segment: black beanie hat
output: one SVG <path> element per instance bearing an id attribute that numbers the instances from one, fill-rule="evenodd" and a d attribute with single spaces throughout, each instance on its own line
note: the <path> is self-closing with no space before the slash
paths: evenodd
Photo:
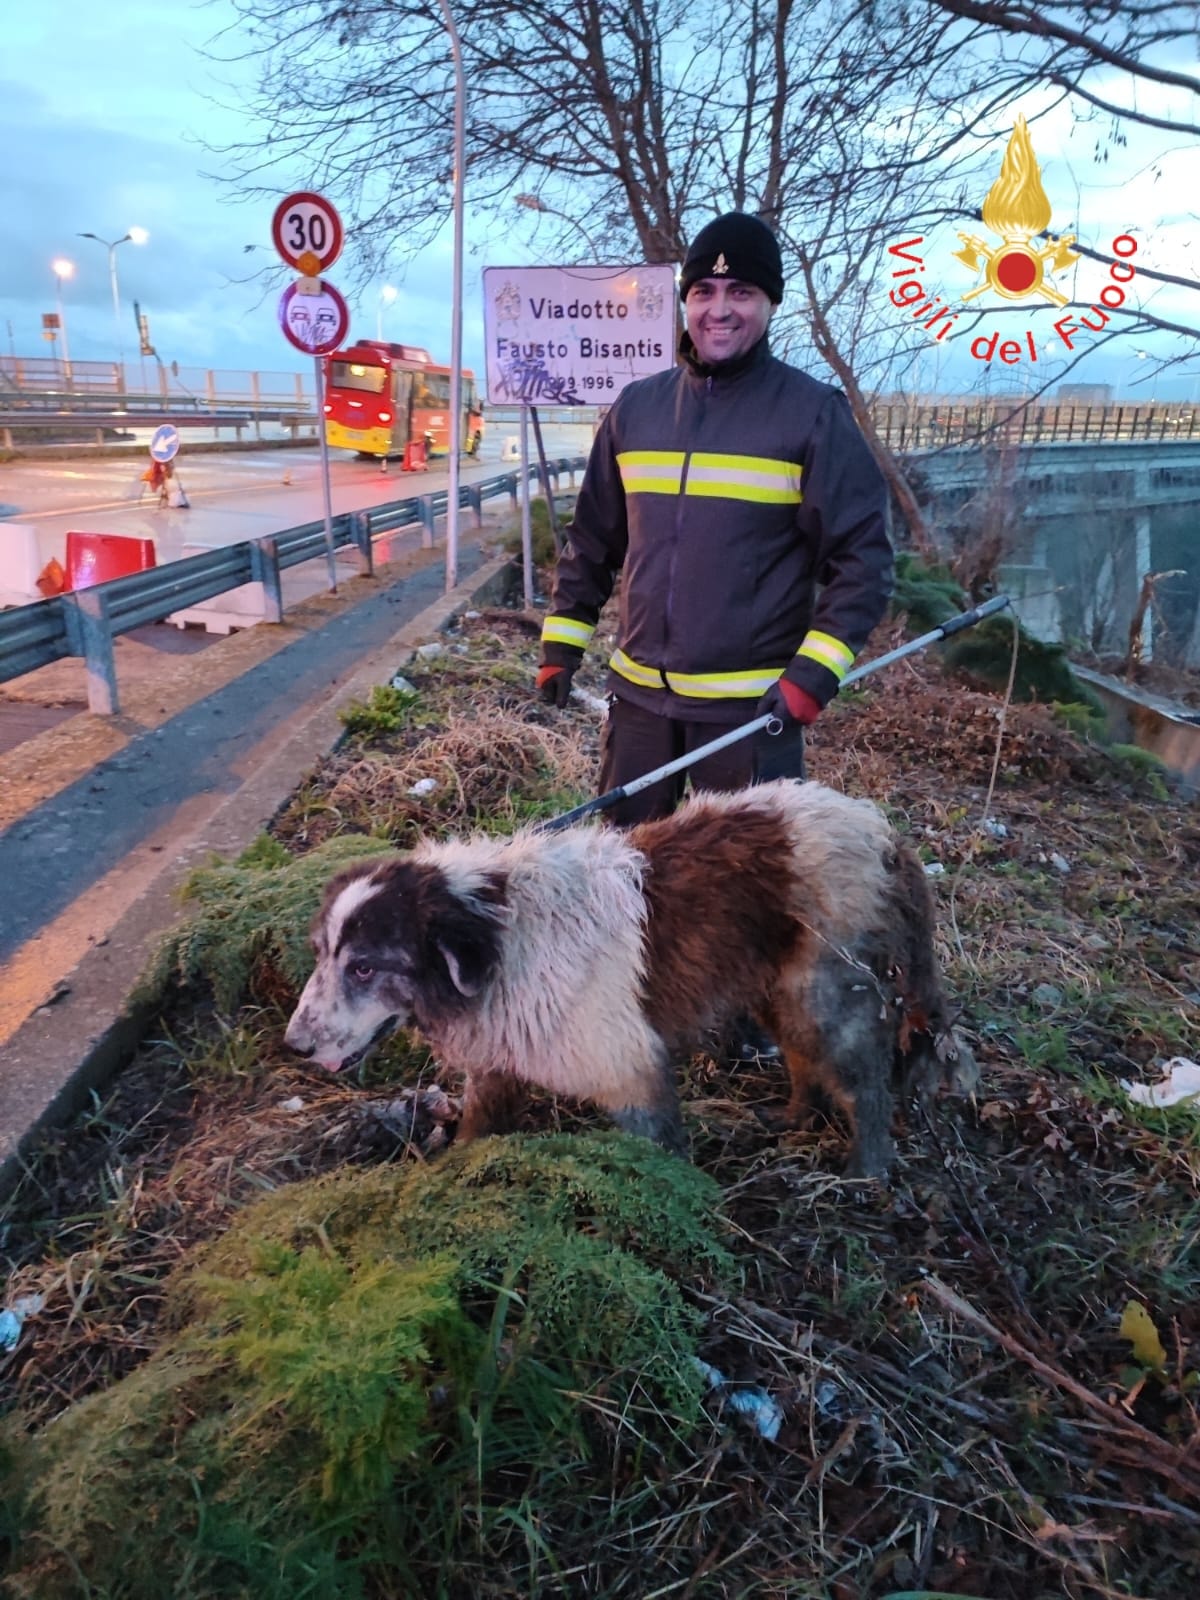
<path id="1" fill-rule="evenodd" d="M 689 249 L 682 273 L 680 288 L 681 299 L 685 299 L 691 286 L 701 278 L 727 277 L 759 286 L 775 305 L 781 302 L 784 284 L 781 255 L 777 239 L 767 224 L 757 217 L 743 212 L 730 212 L 719 217 L 701 229 Z"/>

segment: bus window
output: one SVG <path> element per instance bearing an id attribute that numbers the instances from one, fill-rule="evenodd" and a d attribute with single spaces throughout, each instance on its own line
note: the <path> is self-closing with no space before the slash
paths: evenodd
<path id="1" fill-rule="evenodd" d="M 386 375 L 382 367 L 346 362 L 333 362 L 330 366 L 329 382 L 332 386 L 374 393 L 383 393 L 386 385 Z"/>

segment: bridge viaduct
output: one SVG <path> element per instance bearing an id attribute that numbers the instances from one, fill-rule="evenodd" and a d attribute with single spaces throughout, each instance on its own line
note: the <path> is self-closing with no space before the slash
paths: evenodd
<path id="1" fill-rule="evenodd" d="M 1123 651 L 1144 575 L 1178 571 L 1160 584 L 1147 634 L 1147 649 L 1175 665 L 1200 667 L 1200 438 L 1185 440 L 1129 440 L 1089 443 L 1046 443 L 986 448 L 973 444 L 909 451 L 903 455 L 940 546 L 950 552 L 972 539 L 996 540 L 1001 552 L 1000 579 L 1029 630 L 1045 640 L 1079 640 L 1102 652 Z"/>

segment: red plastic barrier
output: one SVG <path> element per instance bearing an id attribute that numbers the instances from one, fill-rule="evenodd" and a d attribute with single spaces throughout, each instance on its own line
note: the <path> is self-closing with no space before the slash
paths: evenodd
<path id="1" fill-rule="evenodd" d="M 71 590 L 83 589 L 131 573 L 147 570 L 157 565 L 153 539 L 100 533 L 68 531 L 66 545 L 66 589 Z"/>
<path id="2" fill-rule="evenodd" d="M 428 467 L 427 449 L 425 439 L 411 441 L 406 444 L 402 461 L 401 470 L 407 472 L 427 471 Z"/>

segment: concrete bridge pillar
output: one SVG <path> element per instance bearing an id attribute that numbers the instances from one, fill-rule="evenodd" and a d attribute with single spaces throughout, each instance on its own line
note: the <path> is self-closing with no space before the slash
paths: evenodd
<path id="1" fill-rule="evenodd" d="M 1134 528 L 1134 545 L 1133 602 L 1135 609 L 1144 576 L 1153 570 L 1150 499 L 1150 476 L 1147 466 L 1139 465 L 1133 470 Z M 1143 660 L 1153 660 L 1153 616 L 1149 607 L 1143 622 Z"/>

